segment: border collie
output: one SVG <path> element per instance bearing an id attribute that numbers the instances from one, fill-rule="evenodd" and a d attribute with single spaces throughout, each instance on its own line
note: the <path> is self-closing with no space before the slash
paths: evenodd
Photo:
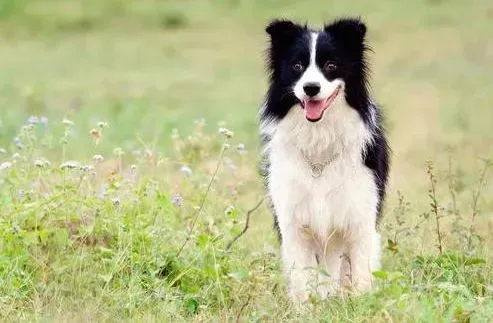
<path id="1" fill-rule="evenodd" d="M 274 20 L 266 28 L 270 41 L 267 53 L 267 66 L 270 76 L 270 85 L 260 112 L 260 131 L 264 145 L 266 188 L 272 204 L 276 227 L 280 233 L 282 261 L 289 288 L 289 295 L 294 302 L 305 301 L 312 291 L 323 298 L 350 288 L 363 293 L 371 288 L 373 271 L 380 267 L 380 237 L 376 229 L 387 182 L 389 163 L 389 150 L 382 125 L 382 118 L 379 108 L 370 97 L 367 75 L 368 69 L 366 54 L 369 50 L 365 40 L 366 26 L 360 19 L 342 18 L 324 26 L 320 31 L 285 20 Z"/>

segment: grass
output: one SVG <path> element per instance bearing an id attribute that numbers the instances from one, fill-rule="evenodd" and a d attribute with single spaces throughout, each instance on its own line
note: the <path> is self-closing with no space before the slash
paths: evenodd
<path id="1" fill-rule="evenodd" d="M 389 1 L 317 2 L 234 0 L 227 1 L 8 0 L 0 1 L 0 263 L 0 316 L 3 321 L 407 321 L 487 322 L 493 319 L 491 233 L 493 207 L 491 178 L 493 101 L 491 21 L 493 6 L 489 1 Z M 381 228 L 385 243 L 383 270 L 375 273 L 378 285 L 370 295 L 353 295 L 324 302 L 314 298 L 301 312 L 289 306 L 279 261 L 278 247 L 267 202 L 251 213 L 248 230 L 228 248 L 228 244 L 244 230 L 247 215 L 264 195 L 257 171 L 258 147 L 256 112 L 266 88 L 262 52 L 266 43 L 263 27 L 271 17 L 284 16 L 317 24 L 341 14 L 359 14 L 367 21 L 372 45 L 373 92 L 384 108 L 393 154 L 391 184 Z M 224 127 L 235 132 L 231 138 L 217 130 Z"/>

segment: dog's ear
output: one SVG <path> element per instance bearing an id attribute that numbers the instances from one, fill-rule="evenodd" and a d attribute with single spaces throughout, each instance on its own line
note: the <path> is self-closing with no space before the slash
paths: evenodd
<path id="1" fill-rule="evenodd" d="M 324 31 L 333 36 L 335 40 L 343 44 L 351 49 L 355 49 L 355 50 L 364 48 L 365 37 L 367 29 L 365 24 L 358 18 L 345 18 L 334 21 L 330 24 L 324 26 Z"/>
<path id="2" fill-rule="evenodd" d="M 272 45 L 275 46 L 283 44 L 286 45 L 292 43 L 294 39 L 302 33 L 303 29 L 301 26 L 296 24 L 291 21 L 287 20 L 281 20 L 277 19 L 272 21 L 266 28 L 265 30 L 270 36 Z"/>
<path id="3" fill-rule="evenodd" d="M 288 20 L 274 20 L 266 27 L 265 31 L 270 35 L 270 45 L 268 48 L 267 64 L 270 70 L 275 72 L 281 59 L 287 50 L 293 45 L 295 41 L 303 32 L 304 28 Z"/>

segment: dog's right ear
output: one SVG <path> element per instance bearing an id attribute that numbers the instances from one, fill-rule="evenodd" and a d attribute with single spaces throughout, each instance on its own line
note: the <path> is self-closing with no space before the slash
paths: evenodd
<path id="1" fill-rule="evenodd" d="M 289 20 L 274 20 L 266 27 L 265 31 L 270 35 L 272 44 L 275 45 L 282 44 L 286 45 L 292 43 L 293 40 L 302 33 L 303 28 Z"/>
<path id="2" fill-rule="evenodd" d="M 265 30 L 270 36 L 270 45 L 267 51 L 267 66 L 274 74 L 278 71 L 279 63 L 286 52 L 294 43 L 298 36 L 302 34 L 304 28 L 288 20 L 274 20 L 267 26 Z"/>

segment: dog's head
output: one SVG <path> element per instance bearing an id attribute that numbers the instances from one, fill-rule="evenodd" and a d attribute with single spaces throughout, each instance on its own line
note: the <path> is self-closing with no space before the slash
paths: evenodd
<path id="1" fill-rule="evenodd" d="M 288 110 L 298 102 L 305 111 L 306 119 L 314 123 L 322 119 L 326 110 L 330 108 L 339 96 L 344 98 L 349 105 L 356 109 L 367 100 L 365 53 L 367 49 L 365 42 L 366 26 L 358 19 L 341 19 L 327 25 L 321 30 L 312 30 L 287 20 L 275 20 L 267 26 L 266 31 L 270 36 L 270 46 L 268 52 L 268 65 L 271 75 L 272 86 L 277 94 L 283 96 L 283 102 L 292 102 L 284 107 Z M 289 111 L 278 111 L 283 115 Z"/>

